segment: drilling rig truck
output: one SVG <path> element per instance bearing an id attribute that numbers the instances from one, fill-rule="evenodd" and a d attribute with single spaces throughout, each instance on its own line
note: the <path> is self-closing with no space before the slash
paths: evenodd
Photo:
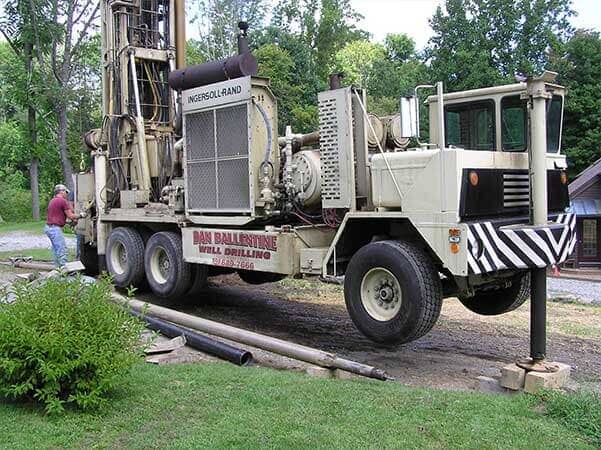
<path id="1" fill-rule="evenodd" d="M 309 134 L 294 133 L 290 127 L 279 137 L 277 103 L 267 79 L 257 76 L 257 63 L 249 48 L 246 23 L 240 22 L 237 55 L 191 67 L 185 66 L 184 0 L 101 0 L 103 125 L 85 135 L 93 163 L 91 172 L 77 175 L 76 208 L 87 215 L 77 225 L 81 258 L 89 271 L 107 270 L 117 287 L 146 286 L 157 296 L 171 299 L 197 295 L 212 275 L 237 272 L 242 280 L 254 285 L 301 275 L 344 280 L 344 298 L 351 320 L 366 337 L 380 343 L 407 343 L 428 333 L 439 317 L 443 298 L 454 296 L 475 313 L 494 315 L 514 310 L 528 298 L 530 270 L 564 262 L 575 246 L 574 216 L 569 211 L 565 156 L 561 154 L 561 128 L 565 89 L 554 83 L 552 72 L 515 84 L 444 94 L 441 82 L 426 101 L 429 111 L 429 143 L 419 142 L 419 108 L 416 95 L 400 99 L 399 114 L 385 123 L 368 113 L 366 89 L 342 85 L 339 74 L 330 76 L 330 89 L 318 94 L 319 129 Z M 544 218 L 533 221 L 533 210 L 539 204 Z M 408 138 L 414 138 L 415 148 L 408 148 Z"/>

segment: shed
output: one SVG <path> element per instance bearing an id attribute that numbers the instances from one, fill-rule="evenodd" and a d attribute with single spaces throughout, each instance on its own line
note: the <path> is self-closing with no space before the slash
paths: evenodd
<path id="1" fill-rule="evenodd" d="M 572 210 L 576 215 L 577 237 L 577 243 L 573 257 L 575 267 L 601 267 L 601 158 L 581 173 L 569 184 L 569 188 Z"/>

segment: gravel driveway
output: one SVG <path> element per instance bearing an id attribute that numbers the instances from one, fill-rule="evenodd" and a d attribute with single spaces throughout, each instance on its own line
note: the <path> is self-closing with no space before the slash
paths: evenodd
<path id="1" fill-rule="evenodd" d="M 50 248 L 50 242 L 47 236 L 43 234 L 28 233 L 17 231 L 5 233 L 0 234 L 0 252 L 25 250 L 30 249 L 39 249 Z M 70 234 L 65 236 L 67 247 L 70 248 L 75 248 L 76 244 L 76 238 Z"/>
<path id="2" fill-rule="evenodd" d="M 584 281 L 580 280 L 555 278 L 550 277 L 547 279 L 548 291 L 548 297 L 564 297 L 573 298 L 584 303 L 588 303 L 601 304 L 601 283 L 597 282 Z"/>

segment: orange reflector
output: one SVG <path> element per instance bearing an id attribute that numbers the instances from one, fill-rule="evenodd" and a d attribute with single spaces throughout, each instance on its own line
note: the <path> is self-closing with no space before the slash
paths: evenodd
<path id="1" fill-rule="evenodd" d="M 457 254 L 459 251 L 459 245 L 455 243 L 452 243 L 450 246 L 451 251 L 453 254 Z"/>
<path id="2" fill-rule="evenodd" d="M 461 230 L 459 229 L 449 229 L 449 236 L 460 236 L 461 234 Z"/>
<path id="3" fill-rule="evenodd" d="M 469 179 L 472 186 L 477 186 L 479 181 L 478 173 L 474 171 L 471 171 L 469 175 Z"/>
<path id="4" fill-rule="evenodd" d="M 567 174 L 565 172 L 561 172 L 560 176 L 560 180 L 563 185 L 566 185 L 568 180 L 567 179 Z"/>

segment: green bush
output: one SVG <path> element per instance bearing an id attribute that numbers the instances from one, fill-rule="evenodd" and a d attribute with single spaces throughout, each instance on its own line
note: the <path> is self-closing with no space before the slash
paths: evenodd
<path id="1" fill-rule="evenodd" d="M 111 285 L 106 279 L 90 284 L 81 279 L 56 278 L 37 285 L 19 283 L 14 286 L 16 301 L 12 303 L 0 303 L 0 397 L 11 400 L 32 400 L 43 404 L 48 413 L 61 413 L 66 405 L 74 405 L 84 410 L 96 408 L 105 403 L 109 392 L 129 370 L 140 354 L 140 334 L 143 328 L 142 322 L 130 315 L 126 310 L 110 301 Z"/>

